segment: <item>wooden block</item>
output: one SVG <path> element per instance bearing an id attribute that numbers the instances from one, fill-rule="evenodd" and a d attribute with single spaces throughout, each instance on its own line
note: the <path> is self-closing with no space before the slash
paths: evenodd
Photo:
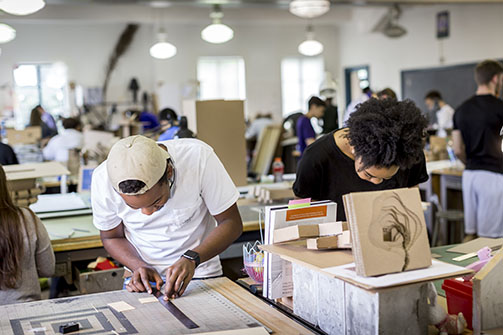
<path id="1" fill-rule="evenodd" d="M 351 237 L 350 231 L 348 230 L 344 230 L 343 233 L 337 236 L 338 240 L 338 248 L 344 249 L 351 248 L 352 248 Z"/>
<path id="2" fill-rule="evenodd" d="M 348 230 L 348 227 L 347 222 L 343 221 L 339 221 L 335 222 L 325 223 L 319 224 L 319 235 L 322 236 L 336 235 L 341 234 L 344 230 Z"/>
<path id="3" fill-rule="evenodd" d="M 296 225 L 274 230 L 274 243 L 278 243 L 288 241 L 296 240 L 302 238 L 315 237 L 319 236 L 319 229 L 318 225 Z"/>
<path id="4" fill-rule="evenodd" d="M 307 239 L 307 248 L 310 249 L 318 250 L 325 249 L 336 249 L 338 246 L 338 236 L 334 235 L 335 236 L 327 236 L 315 238 Z"/>

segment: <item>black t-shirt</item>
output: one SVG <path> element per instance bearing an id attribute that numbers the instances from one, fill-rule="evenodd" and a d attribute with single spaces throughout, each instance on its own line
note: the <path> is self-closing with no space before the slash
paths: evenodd
<path id="1" fill-rule="evenodd" d="M 456 111 L 453 118 L 454 129 L 460 130 L 464 141 L 467 161 L 466 169 L 473 170 L 484 170 L 499 173 L 503 173 L 503 164 L 502 139 L 500 132 L 503 126 L 503 101 L 491 95 L 476 95 L 464 102 Z"/>
<path id="2" fill-rule="evenodd" d="M 302 198 L 311 198 L 314 200 L 331 200 L 337 203 L 337 220 L 342 221 L 346 220 L 342 198 L 342 196 L 351 192 L 383 190 L 414 186 L 419 184 L 428 180 L 428 175 L 426 169 L 426 164 L 424 158 L 417 164 L 410 169 L 404 170 L 400 169 L 391 179 L 385 180 L 380 184 L 376 185 L 359 177 L 355 170 L 355 161 L 343 153 L 340 148 L 336 145 L 334 137 L 334 131 L 322 137 L 309 146 L 304 152 L 303 156 L 299 163 L 296 174 L 297 178 L 293 186 L 293 190 L 296 196 Z"/>
<path id="3" fill-rule="evenodd" d="M 19 164 L 18 161 L 17 157 L 12 148 L 8 145 L 1 143 L 0 144 L 0 164 L 3 165 Z"/>

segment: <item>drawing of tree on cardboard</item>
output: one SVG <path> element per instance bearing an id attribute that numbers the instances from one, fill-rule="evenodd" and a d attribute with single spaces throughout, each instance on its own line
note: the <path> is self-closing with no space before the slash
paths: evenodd
<path id="1" fill-rule="evenodd" d="M 420 218 L 410 209 L 406 206 L 400 197 L 396 192 L 387 192 L 380 195 L 374 199 L 372 209 L 372 216 L 370 224 L 368 228 L 368 234 L 370 241 L 374 246 L 384 250 L 403 255 L 404 259 L 403 265 L 401 271 L 407 270 L 410 262 L 410 258 L 409 251 L 416 242 L 424 229 Z"/>

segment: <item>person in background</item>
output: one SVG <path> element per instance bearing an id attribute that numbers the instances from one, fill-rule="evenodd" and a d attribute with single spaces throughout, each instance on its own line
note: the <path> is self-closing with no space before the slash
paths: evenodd
<path id="1" fill-rule="evenodd" d="M 390 88 L 389 87 L 382 90 L 377 93 L 377 98 L 382 100 L 383 99 L 391 98 L 397 100 L 397 96 L 395 92 Z"/>
<path id="2" fill-rule="evenodd" d="M 267 126 L 273 124 L 272 116 L 271 113 L 261 114 L 261 112 L 258 112 L 255 117 L 255 118 L 247 127 L 245 134 L 247 153 L 247 167 L 251 163 L 256 146 L 262 132 Z"/>
<path id="3" fill-rule="evenodd" d="M 338 128 L 339 128 L 339 123 L 338 108 L 335 102 L 336 96 L 335 90 L 333 93 L 325 93 L 325 103 L 326 107 L 323 116 L 323 127 L 322 134 L 326 134 Z"/>
<path id="4" fill-rule="evenodd" d="M 1 142 L 0 143 L 0 165 L 6 165 L 19 164 L 19 162 L 15 153 L 11 146 L 8 145 Z"/>
<path id="5" fill-rule="evenodd" d="M 308 103 L 308 112 L 304 115 L 300 116 L 297 121 L 296 125 L 298 141 L 298 150 L 301 156 L 306 148 L 316 140 L 316 134 L 311 123 L 311 118 L 315 117 L 319 119 L 323 117 L 326 106 L 324 101 L 317 97 L 311 97 Z"/>
<path id="6" fill-rule="evenodd" d="M 30 115 L 30 119 L 29 126 L 40 126 L 42 131 L 42 139 L 48 139 L 58 134 L 56 124 L 53 117 L 47 112 L 39 105 L 37 106 L 33 108 Z"/>
<path id="7" fill-rule="evenodd" d="M 55 257 L 47 231 L 36 215 L 30 209 L 17 207 L 12 200 L 7 185 L 6 177 L 3 167 L 0 166 L 0 305 L 10 304 L 41 299 L 41 290 L 38 278 L 52 276 L 55 269 Z"/>
<path id="8" fill-rule="evenodd" d="M 165 108 L 159 112 L 159 116 L 161 128 L 166 130 L 159 136 L 158 141 L 170 140 L 175 138 L 175 134 L 179 131 L 180 127 L 177 123 L 178 118 L 177 114 L 173 109 L 169 108 Z"/>
<path id="9" fill-rule="evenodd" d="M 452 135 L 454 152 L 459 159 L 466 164 L 462 179 L 462 188 L 465 222 L 465 230 L 468 240 L 476 235 L 490 238 L 503 237 L 503 207 L 500 202 L 503 197 L 503 164 L 502 141 L 503 117 L 503 102 L 498 98 L 503 82 L 503 63 L 491 60 L 487 60 L 478 64 L 475 70 L 475 77 L 478 87 L 475 95 L 464 102 L 455 112 L 453 122 L 453 130 Z"/>
<path id="10" fill-rule="evenodd" d="M 272 124 L 273 122 L 271 113 L 268 113 L 262 114 L 258 112 L 255 118 L 250 124 L 246 130 L 245 135 L 246 141 L 253 140 L 257 141 L 259 139 L 261 132 L 262 134 L 263 129 Z"/>
<path id="11" fill-rule="evenodd" d="M 322 137 L 306 149 L 297 169 L 296 180 L 293 186 L 294 194 L 300 198 L 311 198 L 315 200 L 331 200 L 337 203 L 337 221 L 346 221 L 342 199 L 343 195 L 352 192 L 383 190 L 405 187 L 414 187 L 428 179 L 423 148 L 423 133 L 427 126 L 427 121 L 412 101 L 399 101 L 392 99 L 380 100 L 373 98 L 359 105 L 348 121 L 348 128 L 342 128 Z"/>
<path id="12" fill-rule="evenodd" d="M 448 134 L 447 131 L 453 128 L 453 121 L 454 109 L 443 100 L 440 92 L 434 90 L 429 92 L 425 96 L 425 103 L 430 113 L 435 113 L 435 118 L 433 118 L 437 121 L 432 124 L 432 128 L 437 129 L 437 136 L 442 137 L 447 137 Z"/>
<path id="13" fill-rule="evenodd" d="M 370 87 L 366 87 L 362 90 L 362 94 L 355 100 L 350 102 L 346 109 L 346 112 L 344 118 L 344 123 L 345 125 L 350 116 L 355 110 L 356 112 L 356 107 L 360 104 L 366 101 L 372 97 L 372 91 Z"/>
<path id="14" fill-rule="evenodd" d="M 74 149 L 81 149 L 83 145 L 83 137 L 81 124 L 79 120 L 75 118 L 67 118 L 63 120 L 63 125 L 64 131 L 50 139 L 47 145 L 42 151 L 45 160 L 64 162 L 67 162 L 69 157 L 69 150 Z"/>

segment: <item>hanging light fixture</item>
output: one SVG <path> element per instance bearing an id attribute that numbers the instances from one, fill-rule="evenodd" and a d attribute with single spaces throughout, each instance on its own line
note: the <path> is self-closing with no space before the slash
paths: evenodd
<path id="1" fill-rule="evenodd" d="M 324 48 L 322 43 L 314 39 L 314 31 L 312 26 L 308 24 L 307 29 L 307 36 L 306 40 L 301 43 L 298 47 L 298 51 L 303 55 L 308 56 L 315 56 L 320 54 L 323 52 Z"/>
<path id="2" fill-rule="evenodd" d="M 16 15 L 27 15 L 32 14 L 42 9 L 45 5 L 44 0 L 0 0 L 0 10 L 1 10 L 9 14 Z"/>
<path id="3" fill-rule="evenodd" d="M 2 23 L 0 23 L 0 44 L 9 42 L 13 40 L 16 36 L 16 30 L 10 26 Z"/>
<path id="4" fill-rule="evenodd" d="M 161 28 L 157 34 L 157 38 L 158 42 L 151 47 L 149 52 L 151 56 L 157 59 L 168 59 L 176 55 L 177 49 L 173 44 L 166 42 L 166 34 L 162 28 Z"/>
<path id="5" fill-rule="evenodd" d="M 290 2 L 289 9 L 291 13 L 302 18 L 312 19 L 320 16 L 328 12 L 330 8 L 330 0 L 294 0 Z"/>
<path id="6" fill-rule="evenodd" d="M 212 19 L 212 24 L 209 25 L 201 31 L 201 38 L 206 41 L 210 43 L 217 44 L 225 43 L 233 38 L 234 34 L 233 30 L 228 26 L 221 23 L 223 17 L 223 13 L 219 4 L 213 6 L 213 10 L 209 17 Z"/>

